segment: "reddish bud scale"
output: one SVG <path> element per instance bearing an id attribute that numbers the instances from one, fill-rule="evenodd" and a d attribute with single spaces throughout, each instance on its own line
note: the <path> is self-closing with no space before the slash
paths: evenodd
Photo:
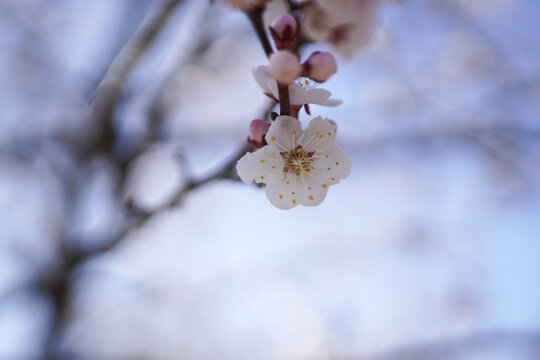
<path id="1" fill-rule="evenodd" d="M 298 26 L 296 20 L 291 15 L 285 14 L 275 19 L 272 23 L 269 28 L 277 49 L 280 50 L 292 50 L 294 46 L 295 38 L 296 40 Z"/>

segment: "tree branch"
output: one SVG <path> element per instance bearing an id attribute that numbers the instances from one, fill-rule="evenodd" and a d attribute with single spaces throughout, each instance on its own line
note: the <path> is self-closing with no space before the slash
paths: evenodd
<path id="1" fill-rule="evenodd" d="M 124 165 L 114 156 L 116 141 L 116 137 L 114 129 L 114 116 L 116 108 L 123 96 L 123 89 L 130 72 L 149 48 L 163 27 L 175 8 L 180 4 L 183 0 L 169 0 L 164 3 L 158 4 L 145 19 L 139 29 L 122 49 L 112 63 L 96 90 L 96 97 L 92 106 L 93 118 L 101 127 L 100 135 L 85 153 L 85 158 L 101 153 L 108 154 L 111 158 L 122 171 L 122 176 L 125 177 Z M 51 326 L 45 342 L 43 358 L 49 360 L 61 358 L 58 349 L 61 338 L 61 332 L 68 315 L 72 287 L 73 273 L 78 266 L 91 257 L 105 251 L 115 243 L 108 243 L 103 248 L 84 251 L 70 249 L 68 238 L 62 238 L 60 244 L 59 264 L 52 274 L 42 274 L 41 278 L 36 281 L 36 287 L 51 298 Z"/>
<path id="2" fill-rule="evenodd" d="M 263 22 L 262 17 L 263 8 L 258 7 L 251 10 L 246 13 L 259 40 L 267 57 L 269 58 L 273 52 L 273 50 L 266 33 Z M 278 82 L 278 92 L 280 107 L 280 115 L 290 115 L 290 105 L 289 90 L 287 85 L 280 85 Z"/>
<path id="3" fill-rule="evenodd" d="M 243 146 L 232 155 L 229 160 L 212 171 L 207 175 L 199 179 L 191 179 L 181 188 L 177 192 L 167 203 L 150 212 L 139 211 L 135 208 L 131 208 L 131 218 L 128 225 L 117 235 L 100 247 L 93 248 L 77 255 L 79 262 L 85 261 L 90 258 L 106 252 L 110 250 L 119 244 L 131 230 L 138 228 L 144 225 L 147 221 L 156 216 L 174 208 L 180 204 L 186 194 L 215 180 L 223 179 L 236 180 L 238 179 L 235 168 L 237 162 L 245 153 L 254 149 L 252 145 L 246 142 Z M 261 118 L 267 119 L 272 111 L 275 105 L 274 101 L 270 101 Z"/>
<path id="4" fill-rule="evenodd" d="M 263 22 L 262 18 L 262 14 L 264 9 L 260 7 L 257 7 L 245 13 L 249 19 L 263 49 L 268 59 L 273 52 L 273 50 L 266 33 Z"/>
<path id="5" fill-rule="evenodd" d="M 96 91 L 95 100 L 92 108 L 94 120 L 103 126 L 103 134 L 102 138 L 98 140 L 97 148 L 106 149 L 107 153 L 113 154 L 116 142 L 116 138 L 113 121 L 115 109 L 122 98 L 124 85 L 130 72 L 150 46 L 163 27 L 175 8 L 183 1 L 181 0 L 168 0 L 164 4 L 158 5 L 152 11 L 144 20 L 140 28 L 121 50 L 105 74 Z"/>

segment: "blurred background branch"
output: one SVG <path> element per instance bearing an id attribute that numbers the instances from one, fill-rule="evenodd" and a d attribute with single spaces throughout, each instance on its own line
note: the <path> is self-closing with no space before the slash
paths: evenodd
<path id="1" fill-rule="evenodd" d="M 410 345 L 396 349 L 386 354 L 368 357 L 354 358 L 358 360 L 448 360 L 457 359 L 466 354 L 475 353 L 481 353 L 487 349 L 498 347 L 529 349 L 540 354 L 540 332 L 490 331 L 476 334 L 420 344 Z"/>
<path id="2" fill-rule="evenodd" d="M 163 1 L 159 0 L 135 34 L 119 53 L 112 63 L 98 87 L 92 105 L 93 112 L 96 122 L 103 124 L 104 129 L 102 135 L 98 137 L 99 141 L 97 147 L 105 150 L 110 154 L 114 154 L 116 141 L 114 118 L 116 108 L 123 95 L 124 86 L 130 72 L 151 45 L 175 9 L 183 0 L 169 0 Z"/>
<path id="3" fill-rule="evenodd" d="M 263 348 L 271 358 L 406 359 L 464 359 L 508 345 L 510 358 L 538 359 L 538 286 L 533 275 L 538 272 L 538 200 L 540 177 L 540 129 L 538 125 L 538 57 L 527 36 L 536 25 L 519 19 L 521 5 L 512 0 L 479 2 L 426 0 L 389 8 L 372 43 L 354 59 L 339 61 L 340 72 L 327 86 L 345 105 L 320 112 L 339 121 L 339 145 L 354 155 L 354 172 L 322 207 L 283 214 L 266 207 L 258 188 L 236 184 L 235 163 L 252 146 L 244 142 L 249 121 L 255 117 L 268 118 L 276 104 L 264 103 L 248 69 L 267 62 L 244 15 L 198 0 L 130 1 L 73 3 L 0 2 L 0 102 L 4 110 L 0 122 L 0 200 L 3 210 L 0 262 L 0 358 L 12 359 L 1 350 L 22 340 L 24 349 L 37 344 L 39 356 L 46 359 L 97 358 L 251 358 Z M 175 164 L 165 168 L 146 167 L 134 177 L 150 173 L 157 181 L 140 187 L 149 192 L 161 189 L 177 172 L 181 174 L 167 195 L 149 207 L 130 192 L 133 173 L 142 158 L 158 148 Z M 46 339 L 14 326 L 31 317 L 29 329 L 39 329 L 36 313 L 44 315 Z M 145 17 L 127 42 L 118 34 L 132 32 L 128 25 L 144 13 Z M 440 341 L 416 344 L 413 339 L 427 331 Z M 120 51 L 106 39 L 112 34 L 126 43 Z M 506 327 L 510 329 L 469 335 L 473 329 Z M 38 299 L 47 305 L 32 312 L 28 304 Z M 89 88 L 95 88 L 90 106 L 84 107 Z M 298 9 L 297 2 L 286 1 L 280 4 Z M 20 312 L 13 310 L 14 302 L 22 303 Z"/>

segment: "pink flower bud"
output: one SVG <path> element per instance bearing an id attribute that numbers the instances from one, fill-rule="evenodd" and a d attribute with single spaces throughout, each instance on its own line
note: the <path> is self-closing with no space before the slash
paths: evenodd
<path id="1" fill-rule="evenodd" d="M 325 82 L 332 75 L 337 72 L 337 63 L 335 58 L 332 54 L 328 52 L 323 52 L 317 51 L 312 53 L 308 59 L 302 64 L 302 75 L 310 78 L 318 82 Z"/>
<path id="2" fill-rule="evenodd" d="M 270 56 L 268 69 L 268 75 L 277 80 L 281 84 L 288 85 L 292 83 L 300 74 L 302 68 L 296 55 L 289 51 L 285 50 L 281 50 L 274 53 Z"/>
<path id="3" fill-rule="evenodd" d="M 248 142 L 259 148 L 263 147 L 268 144 L 265 139 L 265 136 L 270 126 L 270 124 L 261 119 L 254 119 L 250 125 Z"/>
<path id="4" fill-rule="evenodd" d="M 290 15 L 286 14 L 276 18 L 270 26 L 270 31 L 275 43 L 278 50 L 292 50 L 297 33 L 297 28 L 298 26 L 296 20 Z"/>

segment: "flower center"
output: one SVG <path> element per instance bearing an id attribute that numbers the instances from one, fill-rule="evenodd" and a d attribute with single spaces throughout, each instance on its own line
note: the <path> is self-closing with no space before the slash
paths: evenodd
<path id="1" fill-rule="evenodd" d="M 297 146 L 294 150 L 287 152 L 282 152 L 281 155 L 284 160 L 284 165 L 283 172 L 286 174 L 291 173 L 295 175 L 306 175 L 310 170 L 314 168 L 312 165 L 315 159 L 313 158 L 314 152 L 308 152 L 303 149 L 302 146 Z"/>
<path id="2" fill-rule="evenodd" d="M 304 90 L 309 90 L 317 87 L 318 85 L 319 84 L 314 81 L 309 79 L 310 78 L 305 77 L 301 77 L 296 80 L 297 84 L 301 86 Z"/>

